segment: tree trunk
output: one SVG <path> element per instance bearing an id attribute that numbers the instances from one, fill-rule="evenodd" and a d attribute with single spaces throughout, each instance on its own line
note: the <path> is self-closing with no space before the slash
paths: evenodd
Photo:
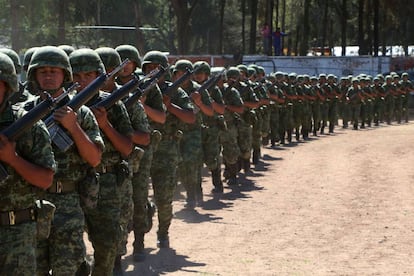
<path id="1" fill-rule="evenodd" d="M 12 49 L 13 49 L 17 52 L 21 50 L 22 46 L 21 43 L 20 24 L 20 20 L 19 11 L 20 1 L 12 0 L 10 0 L 10 6 L 11 26 L 11 43 Z"/>
<path id="2" fill-rule="evenodd" d="M 255 54 L 256 52 L 256 44 L 257 24 L 257 10 L 258 0 L 252 0 L 250 1 L 251 5 L 251 12 L 250 31 L 249 51 L 250 54 Z"/>
<path id="3" fill-rule="evenodd" d="M 136 30 L 135 29 L 136 43 L 136 47 L 140 53 L 140 54 L 144 53 L 145 47 L 145 39 L 142 30 L 138 28 L 142 25 L 141 19 L 142 17 L 142 13 L 140 3 L 139 1 L 135 1 L 133 2 L 134 14 L 134 19 Z"/>
<path id="4" fill-rule="evenodd" d="M 190 24 L 189 24 L 192 12 L 194 8 L 198 3 L 198 0 L 194 0 L 190 7 L 187 6 L 187 1 L 176 0 L 172 0 L 171 3 L 177 18 L 177 30 L 178 54 L 189 54 L 190 39 L 189 41 L 190 35 Z"/>
<path id="5" fill-rule="evenodd" d="M 241 54 L 244 54 L 245 52 L 245 29 L 246 11 L 245 13 L 246 0 L 242 0 L 241 4 L 242 22 L 242 28 L 241 32 L 242 38 L 242 45 Z"/>
<path id="6" fill-rule="evenodd" d="M 225 0 L 220 0 L 220 22 L 219 31 L 220 29 L 219 38 L 219 47 L 218 52 L 219 54 L 223 54 L 224 49 L 223 48 L 223 39 L 224 21 L 224 14 L 226 2 Z"/>
<path id="7" fill-rule="evenodd" d="M 286 32 L 286 0 L 282 0 L 282 5 L 281 26 L 281 30 L 284 32 Z M 283 55 L 284 43 L 284 39 L 282 39 L 281 47 L 282 51 L 282 55 Z M 290 50 L 287 51 L 290 52 Z M 289 42 L 289 39 L 288 40 Z M 290 45 L 289 46 L 290 48 Z"/>
<path id="8" fill-rule="evenodd" d="M 58 33 L 57 37 L 58 39 L 57 44 L 64 44 L 66 43 L 65 34 L 66 34 L 65 25 L 66 4 L 66 1 L 64 0 L 59 0 L 58 5 Z"/>
<path id="9" fill-rule="evenodd" d="M 365 17 L 364 11 L 364 7 L 365 1 L 363 0 L 358 0 L 358 39 L 359 51 L 359 55 L 366 55 L 367 53 L 367 49 L 364 36 L 365 35 L 364 20 L 364 15 Z"/>
<path id="10" fill-rule="evenodd" d="M 327 30 L 328 24 L 328 2 L 330 1 L 325 0 L 323 1 L 324 5 L 324 9 L 322 27 L 322 36 L 320 49 L 322 57 L 323 56 L 325 52 L 325 47 Z"/>
<path id="11" fill-rule="evenodd" d="M 300 45 L 300 50 L 299 54 L 302 56 L 306 56 L 307 54 L 308 49 L 309 33 L 308 28 L 309 30 L 309 12 L 310 0 L 304 0 L 304 9 L 303 22 L 303 26 L 302 33 L 303 31 L 302 40 Z"/>
<path id="12" fill-rule="evenodd" d="M 342 49 L 341 56 L 345 56 L 346 54 L 346 48 L 347 44 L 346 40 L 347 26 L 347 16 L 348 18 L 347 9 L 347 0 L 342 0 L 341 17 L 341 45 Z"/>

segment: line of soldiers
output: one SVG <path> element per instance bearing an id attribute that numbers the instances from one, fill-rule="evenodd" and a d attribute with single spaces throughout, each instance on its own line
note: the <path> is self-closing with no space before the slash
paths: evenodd
<path id="1" fill-rule="evenodd" d="M 202 170 L 204 164 L 211 173 L 214 194 L 219 195 L 224 192 L 224 182 L 231 188 L 241 184 L 237 176 L 243 171 L 247 176 L 251 170 L 251 163 L 258 164 L 261 157 L 261 147 L 270 143 L 272 147 L 291 142 L 294 134 L 297 141 L 326 132 L 333 133 L 340 117 L 345 129 L 350 121 L 355 129 L 385 122 L 408 120 L 408 93 L 414 88 L 405 73 L 400 82 L 398 74 L 372 79 L 368 76 L 342 78 L 338 84 L 335 76 L 320 74 L 319 78 L 278 72 L 266 75 L 263 67 L 252 64 L 248 66 L 242 64 L 225 69 L 212 67 L 205 61 L 191 62 L 183 58 L 170 65 L 166 54 L 158 51 L 147 52 L 142 58 L 136 48 L 130 45 L 121 45 L 115 48 L 77 49 L 66 45 L 30 48 L 25 54 L 22 66 L 16 53 L 9 49 L 0 49 L 0 161 L 5 165 L 8 176 L 0 182 L 0 275 L 122 275 L 121 257 L 126 254 L 127 237 L 130 231 L 134 231 L 133 260 L 141 263 L 146 257 L 144 242 L 145 234 L 151 230 L 155 211 L 158 217 L 157 247 L 169 248 L 169 229 L 173 216 L 173 198 L 178 182 L 184 186 L 186 193 L 186 208 L 190 210 L 203 205 Z M 59 102 L 44 118 L 53 118 L 54 124 L 40 120 L 14 140 L 2 132 L 26 114 L 31 112 L 48 99 L 48 95 Z M 135 80 L 140 80 L 126 96 L 109 107 L 102 104 Z M 94 262 L 87 261 L 83 236 L 85 230 L 94 248 Z M 87 95 L 102 76 L 106 78 L 98 90 L 78 106 L 72 104 L 83 94 Z M 21 68 L 27 78 L 27 82 L 18 84 L 17 77 Z M 76 81 L 79 85 L 76 92 L 66 94 L 66 89 Z M 150 76 L 159 69 L 168 71 L 152 81 Z M 148 193 L 150 182 L 154 193 L 154 202 L 149 200 Z"/>

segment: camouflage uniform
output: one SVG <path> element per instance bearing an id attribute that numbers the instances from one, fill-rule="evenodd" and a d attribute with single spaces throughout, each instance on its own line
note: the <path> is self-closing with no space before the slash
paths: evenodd
<path id="1" fill-rule="evenodd" d="M 226 108 L 224 114 L 224 119 L 227 126 L 227 130 L 222 132 L 220 136 L 220 143 L 223 147 L 222 152 L 225 168 L 224 176 L 228 181 L 228 185 L 233 185 L 237 184 L 238 160 L 240 156 L 241 152 L 238 143 L 238 125 L 241 121 L 240 115 Z M 227 84 L 223 85 L 224 84 L 220 81 L 218 85 L 222 89 L 224 104 L 227 106 L 232 106 L 243 107 L 243 101 L 238 91 L 238 90 Z M 240 73 L 238 69 L 234 67 L 230 67 L 227 73 L 227 77 L 238 77 Z"/>
<path id="2" fill-rule="evenodd" d="M 36 234 L 35 211 L 35 202 L 42 189 L 33 186 L 22 178 L 11 166 L 5 166 L 9 177 L 0 182 L 0 275 L 36 275 Z M 15 149 L 19 156 L 32 163 L 42 167 L 54 170 L 56 166 L 48 132 L 45 126 L 42 122 L 38 122 L 32 127 L 17 138 Z M 12 92 L 17 92 L 17 78 L 12 61 L 5 54 L 0 54 L 0 80 L 6 82 Z M 22 112 L 14 112 L 8 103 L 5 100 L 0 106 L 0 131 L 12 124 L 15 120 L 23 115 Z M 10 211 L 13 211 L 14 217 L 16 221 L 11 220 Z"/>
<path id="3" fill-rule="evenodd" d="M 52 185 L 47 191 L 45 199 L 55 204 L 56 209 L 49 238 L 46 240 L 39 240 L 37 246 L 37 261 L 38 263 L 37 274 L 45 275 L 51 268 L 55 275 L 74 275 L 85 256 L 85 247 L 83 239 L 84 221 L 84 215 L 80 204 L 80 200 L 78 190 L 78 185 L 82 185 L 82 181 L 87 177 L 89 165 L 80 156 L 76 147 L 72 145 L 65 153 L 53 144 L 53 149 L 55 153 L 55 159 L 58 165 L 57 170 Z M 28 80 L 35 83 L 35 70 L 42 66 L 48 66 L 62 68 L 65 75 L 64 82 L 68 82 L 72 80 L 71 69 L 67 55 L 62 50 L 52 46 L 44 46 L 36 51 L 31 60 L 28 71 Z M 77 122 L 91 141 L 103 148 L 104 146 L 95 117 L 88 107 L 82 106 L 77 112 Z M 30 109 L 37 105 L 40 101 L 39 95 L 31 101 L 26 103 L 25 108 Z M 59 107 L 65 105 L 69 100 L 69 96 L 60 102 Z"/>
<path id="4" fill-rule="evenodd" d="M 402 76 L 403 79 L 401 80 L 402 98 L 402 110 L 403 114 L 402 115 L 406 123 L 409 119 L 409 114 L 408 105 L 410 93 L 411 92 L 414 90 L 414 87 L 412 83 L 408 78 L 408 74 L 407 73 L 403 73 Z"/>
<path id="5" fill-rule="evenodd" d="M 353 129 L 356 130 L 358 129 L 358 121 L 360 116 L 361 98 L 361 94 L 362 92 L 359 86 L 359 82 L 356 78 L 352 80 L 352 85 L 348 90 L 347 95 L 346 97 L 349 102 L 350 110 L 351 120 L 353 124 Z"/>
<path id="6" fill-rule="evenodd" d="M 159 247 L 169 247 L 169 242 L 168 231 L 173 216 L 172 209 L 172 204 L 177 178 L 177 167 L 179 159 L 179 141 L 182 135 L 182 131 L 184 124 L 178 117 L 168 112 L 165 124 L 154 123 L 154 128 L 161 131 L 162 138 L 153 156 L 153 160 L 151 168 L 151 176 L 154 192 L 154 197 L 158 212 L 159 229 L 157 233 L 158 239 L 157 243 Z M 168 96 L 173 104 L 177 105 L 185 110 L 193 112 L 193 106 L 188 96 L 185 91 L 179 88 Z M 160 84 L 161 91 L 166 91 L 169 84 L 166 82 Z"/>
<path id="7" fill-rule="evenodd" d="M 187 208 L 194 208 L 195 204 L 202 204 L 203 200 L 201 182 L 201 172 L 203 161 L 203 156 L 201 140 L 201 130 L 203 119 L 202 111 L 197 107 L 194 108 L 196 115 L 196 122 L 193 124 L 185 124 L 183 130 L 183 135 L 180 141 L 180 150 L 182 159 L 178 167 L 179 177 L 187 192 Z M 180 86 L 189 96 L 200 88 L 200 85 L 191 80 Z M 192 63 L 186 60 L 180 60 L 176 62 L 174 69 L 174 73 L 178 71 L 185 72 L 186 68 L 192 69 Z M 211 99 L 207 91 L 205 90 L 201 92 L 201 99 L 204 105 L 211 106 Z"/>
<path id="8" fill-rule="evenodd" d="M 395 88 L 392 84 L 392 77 L 388 75 L 385 79 L 386 83 L 383 84 L 383 88 L 385 95 L 385 109 L 384 116 L 387 123 L 387 124 L 391 124 L 394 114 L 394 100 Z"/>

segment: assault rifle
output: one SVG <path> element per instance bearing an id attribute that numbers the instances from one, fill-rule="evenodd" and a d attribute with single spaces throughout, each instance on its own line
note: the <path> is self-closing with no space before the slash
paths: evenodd
<path id="1" fill-rule="evenodd" d="M 63 94 L 56 98 L 51 97 L 49 93 L 43 92 L 46 98 L 42 102 L 18 119 L 12 124 L 4 129 L 0 133 L 6 136 L 9 140 L 14 141 L 23 133 L 34 125 L 38 121 L 40 120 L 54 108 L 58 103 L 79 86 L 79 84 L 75 83 L 70 87 L 66 90 L 65 90 Z M 7 171 L 0 162 L 0 183 L 8 177 Z"/>
<path id="2" fill-rule="evenodd" d="M 129 60 L 125 59 L 122 63 L 109 73 L 101 73 L 98 77 L 82 90 L 75 95 L 66 105 L 76 112 L 80 107 L 86 103 L 97 94 L 99 90 L 105 83 L 109 79 L 119 72 L 126 65 Z M 73 144 L 72 140 L 66 132 L 57 124 L 53 118 L 53 113 L 48 117 L 44 121 L 49 131 L 51 139 L 54 145 L 58 147 L 62 152 L 66 152 Z"/>
<path id="3" fill-rule="evenodd" d="M 157 83 L 158 79 L 162 77 L 167 71 L 167 68 L 161 67 L 160 68 L 155 70 L 151 72 L 143 78 L 143 81 L 145 81 L 141 87 L 138 87 L 138 91 L 136 92 L 123 102 L 128 110 L 129 109 L 139 100 L 140 96 L 141 97 L 148 91 Z"/>
<path id="4" fill-rule="evenodd" d="M 205 90 L 207 90 L 217 84 L 217 82 L 221 79 L 222 75 L 223 74 L 225 70 L 223 70 L 223 71 L 216 75 L 211 76 L 210 78 L 205 81 L 197 91 L 200 93 L 204 91 Z"/>
<path id="5" fill-rule="evenodd" d="M 190 78 L 190 77 L 194 72 L 194 71 L 187 68 L 187 71 L 178 79 L 174 82 L 168 86 L 166 88 L 162 93 L 164 95 L 171 96 L 173 92 L 175 92 L 180 86 L 183 82 Z"/>

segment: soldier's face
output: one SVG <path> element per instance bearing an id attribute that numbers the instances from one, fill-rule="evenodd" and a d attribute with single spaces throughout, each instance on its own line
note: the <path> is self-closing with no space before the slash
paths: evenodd
<path id="1" fill-rule="evenodd" d="M 203 72 L 202 73 L 198 73 L 193 75 L 193 77 L 194 81 L 195 81 L 200 84 L 202 84 L 206 79 L 207 81 L 208 75 L 208 74 Z"/>
<path id="2" fill-rule="evenodd" d="M 35 77 L 40 87 L 40 89 L 45 90 L 53 90 L 58 89 L 62 86 L 64 79 L 64 70 L 60 68 L 56 67 L 39 67 L 41 68 L 37 68 L 35 73 Z"/>
<path id="3" fill-rule="evenodd" d="M 125 66 L 121 72 L 119 73 L 121 77 L 124 77 L 132 75 L 132 74 L 135 70 L 136 66 L 134 62 L 130 61 L 125 65 Z"/>
<path id="4" fill-rule="evenodd" d="M 80 90 L 79 91 L 83 89 L 95 79 L 98 77 L 98 72 L 94 71 L 90 72 L 78 72 L 73 74 L 73 78 L 74 82 L 78 82 L 80 86 L 78 90 Z"/>
<path id="5" fill-rule="evenodd" d="M 7 91 L 7 86 L 5 82 L 4 81 L 0 81 L 0 105 L 2 104 L 6 97 Z"/>

